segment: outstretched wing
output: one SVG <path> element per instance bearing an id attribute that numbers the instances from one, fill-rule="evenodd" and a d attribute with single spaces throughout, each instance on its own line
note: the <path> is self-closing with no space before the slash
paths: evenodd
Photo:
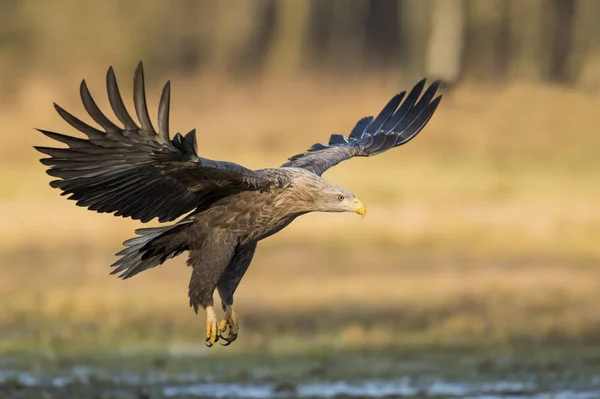
<path id="1" fill-rule="evenodd" d="M 101 128 L 100 130 L 85 123 L 55 104 L 55 109 L 66 122 L 87 136 L 83 139 L 44 130 L 38 130 L 53 139 L 66 144 L 69 148 L 34 147 L 39 151 L 50 156 L 40 160 L 45 165 L 50 166 L 47 173 L 58 178 L 49 184 L 60 189 L 80 206 L 93 210 L 146 221 L 156 218 L 160 221 L 169 221 L 195 209 L 208 206 L 216 200 L 241 190 L 255 190 L 269 187 L 271 183 L 259 173 L 233 163 L 216 161 L 198 157 L 196 150 L 196 139 L 194 130 L 183 136 L 177 133 L 171 141 L 169 131 L 170 83 L 164 86 L 158 109 L 158 132 L 154 129 L 147 110 L 142 63 L 139 63 L 134 76 L 134 106 L 141 128 L 129 114 L 123 103 L 112 67 L 107 72 L 107 90 L 111 107 L 123 127 L 118 126 L 103 114 L 91 96 L 84 80 L 80 85 L 80 94 L 85 110 Z"/>
<path id="2" fill-rule="evenodd" d="M 281 167 L 296 167 L 306 169 L 320 175 L 330 168 L 347 159 L 357 156 L 372 156 L 402 145 L 414 138 L 423 128 L 432 116 L 441 100 L 442 95 L 435 97 L 440 81 L 433 82 L 421 96 L 426 80 L 424 79 L 416 84 L 405 99 L 406 92 L 399 93 L 391 99 L 375 119 L 371 116 L 360 119 L 348 137 L 338 134 L 331 134 L 328 145 L 317 143 L 305 152 L 292 157 Z"/>

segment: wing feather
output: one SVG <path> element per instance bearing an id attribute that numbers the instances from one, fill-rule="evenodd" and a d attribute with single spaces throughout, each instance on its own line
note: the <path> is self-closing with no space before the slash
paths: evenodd
<path id="1" fill-rule="evenodd" d="M 172 141 L 169 136 L 169 121 L 170 87 L 169 82 L 164 86 L 158 108 L 158 133 L 154 130 L 148 113 L 144 85 L 143 68 L 140 62 L 134 76 L 134 105 L 140 127 L 133 119 L 124 105 L 113 69 L 108 70 L 106 81 L 109 101 L 114 114 L 124 127 L 117 126 L 98 108 L 84 80 L 80 87 L 80 94 L 85 109 L 90 116 L 103 130 L 98 129 L 87 124 L 55 104 L 58 114 L 70 125 L 87 136 L 85 139 L 40 129 L 42 134 L 68 147 L 64 148 L 37 146 L 37 150 L 50 157 L 39 160 L 49 168 L 46 173 L 58 179 L 50 182 L 50 186 L 61 190 L 63 195 L 88 209 L 146 221 L 156 218 L 160 221 L 169 221 L 196 209 L 203 209 L 220 198 L 243 190 L 262 190 L 280 182 L 274 182 L 264 174 L 233 163 L 209 160 L 198 156 L 196 148 L 196 134 L 194 129 L 184 136 L 177 134 Z"/>
<path id="2" fill-rule="evenodd" d="M 440 82 L 435 80 L 423 93 L 426 82 L 425 78 L 416 84 L 405 98 L 406 91 L 396 95 L 389 101 L 376 118 L 371 117 L 365 117 L 359 120 L 347 138 L 338 134 L 331 135 L 328 145 L 317 143 L 310 147 L 306 152 L 292 156 L 282 167 L 295 167 L 308 169 L 314 173 L 320 175 L 330 168 L 347 159 L 357 156 L 371 156 L 382 153 L 392 148 L 405 144 L 417 135 L 425 126 L 436 110 L 442 98 L 441 94 L 436 97 Z"/>
<path id="3" fill-rule="evenodd" d="M 140 62 L 137 67 L 134 76 L 134 104 L 137 116 L 141 124 L 143 130 L 149 133 L 151 132 L 155 133 L 154 129 L 151 122 L 147 107 L 144 83 L 144 76 L 142 63 Z"/>
<path id="4" fill-rule="evenodd" d="M 423 95 L 416 104 L 413 101 L 413 106 L 406 111 L 405 115 L 394 128 L 396 130 L 402 132 L 406 131 L 409 126 L 416 120 L 421 113 L 426 111 L 429 104 L 431 104 L 437 91 L 439 87 L 440 82 L 436 81 L 430 85 Z M 422 90 L 422 87 L 419 91 L 419 95 Z M 417 95 L 415 99 L 419 96 Z"/>
<path id="5" fill-rule="evenodd" d="M 390 118 L 394 113 L 398 107 L 402 100 L 404 94 L 397 94 L 390 100 L 375 119 L 367 129 L 366 132 L 369 134 L 374 135 L 379 133 L 384 125 Z"/>
<path id="6" fill-rule="evenodd" d="M 93 120 L 97 123 L 107 132 L 119 132 L 121 129 L 106 117 L 98 107 L 91 95 L 87 86 L 85 80 L 82 80 L 80 87 L 80 94 L 84 107 Z"/>
<path id="7" fill-rule="evenodd" d="M 370 124 L 371 124 L 373 120 L 372 116 L 368 117 L 364 117 L 359 120 L 351 132 L 349 136 L 350 139 L 358 139 L 362 138 Z"/>
<path id="8" fill-rule="evenodd" d="M 135 130 L 140 129 L 129 113 L 126 108 L 119 90 L 114 71 L 112 67 L 110 67 L 107 74 L 107 89 L 109 101 L 114 113 L 127 130 Z"/>
<path id="9" fill-rule="evenodd" d="M 170 97 L 170 83 L 168 80 L 162 90 L 161 98 L 159 103 L 158 118 L 159 134 L 162 139 L 162 141 L 167 142 L 169 141 L 169 119 Z M 193 145 L 195 149 L 196 148 L 195 136 Z"/>
<path id="10" fill-rule="evenodd" d="M 105 133 L 101 131 L 90 126 L 74 116 L 55 103 L 54 107 L 60 116 L 69 124 L 74 128 L 83 133 L 90 139 L 97 139 L 101 140 L 105 137 Z"/>
<path id="11" fill-rule="evenodd" d="M 394 130 L 399 131 L 402 129 L 400 125 L 402 122 L 407 120 L 409 116 L 409 112 L 415 108 L 415 104 L 417 101 L 425 85 L 426 81 L 424 78 L 413 87 L 406 98 L 406 99 L 398 109 L 393 119 L 392 117 L 390 123 L 386 128 L 390 131 Z"/>

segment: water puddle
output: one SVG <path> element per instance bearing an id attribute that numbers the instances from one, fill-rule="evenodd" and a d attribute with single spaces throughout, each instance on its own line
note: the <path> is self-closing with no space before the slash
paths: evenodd
<path id="1" fill-rule="evenodd" d="M 167 397 L 189 396 L 203 398 L 237 398 L 241 399 L 276 398 L 363 398 L 424 397 L 465 398 L 494 399 L 568 399 L 591 399 L 600 397 L 600 391 L 583 391 L 563 390 L 548 392 L 540 392 L 535 384 L 509 381 L 503 381 L 491 383 L 469 383 L 436 381 L 427 386 L 417 386 L 408 379 L 398 380 L 371 380 L 351 383 L 343 381 L 310 383 L 304 383 L 293 386 L 283 386 L 269 383 L 259 384 L 213 383 L 183 386 L 170 385 L 164 388 L 162 394 Z"/>
<path id="2" fill-rule="evenodd" d="M 224 383 L 200 381 L 199 377 L 193 373 L 179 374 L 152 373 L 148 374 L 124 373 L 117 376 L 103 375 L 83 367 L 72 368 L 70 375 L 52 376 L 37 374 L 30 372 L 12 372 L 0 371 L 0 386 L 16 384 L 22 387 L 45 389 L 68 389 L 73 386 L 110 384 L 115 387 L 148 388 L 168 398 L 190 397 L 205 398 L 270 399 L 303 398 L 313 399 L 328 398 L 403 398 L 420 397 L 496 399 L 593 399 L 600 398 L 600 388 L 596 390 L 575 390 L 562 387 L 551 391 L 543 388 L 532 382 L 513 381 L 475 382 L 446 381 L 431 379 L 426 383 L 406 378 L 388 380 L 338 381 L 303 382 L 298 384 L 269 382 L 255 383 Z"/>
<path id="3" fill-rule="evenodd" d="M 123 399 L 164 398 L 293 399 L 297 398 L 316 399 L 434 398 L 513 399 L 600 399 L 600 373 L 595 369 L 575 369 L 571 367 L 530 367 L 498 361 L 495 372 L 483 372 L 476 367 L 459 368 L 458 363 L 424 363 L 398 362 L 393 359 L 377 358 L 377 362 L 371 361 L 367 370 L 361 374 L 352 373 L 365 364 L 363 357 L 314 362 L 300 359 L 262 362 L 249 359 L 246 363 L 234 364 L 231 360 L 213 359 L 209 362 L 197 362 L 173 358 L 161 363 L 142 361 L 125 365 L 121 358 L 101 364 L 91 362 L 47 363 L 35 364 L 28 368 L 22 367 L 17 363 L 0 363 L 0 397 L 10 399 L 30 397 L 59 397 L 65 399 L 80 398 L 99 393 Z"/>

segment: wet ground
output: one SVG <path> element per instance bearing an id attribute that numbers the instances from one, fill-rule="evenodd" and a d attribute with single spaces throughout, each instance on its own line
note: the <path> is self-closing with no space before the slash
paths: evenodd
<path id="1" fill-rule="evenodd" d="M 386 398 L 519 398 L 523 399 L 562 398 L 591 399 L 600 397 L 600 348 L 564 346 L 557 348 L 540 346 L 516 351 L 512 349 L 433 349 L 408 351 L 395 349 L 330 350 L 301 354 L 230 354 L 226 350 L 208 351 L 196 348 L 154 354 L 134 352 L 115 354 L 99 354 L 84 356 L 45 356 L 3 357 L 0 361 L 0 398 L 20 398 L 119 398 Z"/>

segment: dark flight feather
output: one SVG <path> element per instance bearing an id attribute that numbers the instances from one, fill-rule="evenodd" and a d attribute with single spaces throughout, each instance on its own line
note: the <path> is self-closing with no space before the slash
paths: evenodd
<path id="1" fill-rule="evenodd" d="M 91 95 L 87 87 L 85 80 L 83 80 L 80 86 L 80 94 L 84 107 L 93 120 L 101 126 L 105 131 L 110 132 L 117 132 L 121 130 L 121 129 L 107 118 L 98 107 Z"/>
<path id="2" fill-rule="evenodd" d="M 420 110 L 415 104 L 419 97 L 425 85 L 426 81 L 427 80 L 423 79 L 412 88 L 405 100 L 402 104 L 398 109 L 393 118 L 390 118 L 390 123 L 386 127 L 387 131 L 402 131 L 401 122 L 409 120 L 409 112 L 414 109 Z M 440 82 L 434 82 L 431 86 L 437 88 Z"/>
<path id="3" fill-rule="evenodd" d="M 169 141 L 169 119 L 170 97 L 170 83 L 171 82 L 167 81 L 163 88 L 159 104 L 158 117 L 159 134 L 162 139 L 165 143 Z M 194 137 L 193 147 L 196 148 L 195 135 Z"/>
<path id="4" fill-rule="evenodd" d="M 331 136 L 328 145 L 317 143 L 310 147 L 306 152 L 292 156 L 282 167 L 295 167 L 307 169 L 318 175 L 322 174 L 328 169 L 347 159 L 357 156 L 372 156 L 383 152 L 406 143 L 416 136 L 423 128 L 432 116 L 441 100 L 441 95 L 434 97 L 439 87 L 439 81 L 432 83 L 421 97 L 426 82 L 424 78 L 415 85 L 406 98 L 404 92 L 398 94 L 389 101 L 376 118 L 370 117 L 365 117 L 359 120 L 347 138 L 337 134 Z"/>
<path id="5" fill-rule="evenodd" d="M 143 68 L 140 62 L 134 76 L 134 105 L 141 129 L 125 108 L 113 69 L 108 70 L 106 81 L 110 105 L 117 118 L 125 126 L 121 129 L 99 109 L 84 80 L 80 87 L 80 95 L 85 109 L 102 130 L 92 127 L 55 104 L 55 108 L 61 117 L 73 127 L 86 135 L 88 139 L 83 139 L 45 130 L 40 130 L 45 136 L 67 145 L 68 148 L 34 147 L 50 157 L 40 161 L 50 167 L 47 174 L 59 178 L 49 184 L 61 190 L 79 205 L 94 210 L 146 221 L 156 218 L 160 221 L 170 221 L 197 208 L 205 208 L 218 199 L 245 190 L 261 190 L 278 183 L 259 173 L 235 164 L 210 160 L 197 155 L 195 130 L 190 131 L 185 137 L 177 134 L 172 141 L 169 136 L 169 115 L 170 87 L 168 83 L 164 86 L 158 109 L 159 134 L 155 131 L 148 113 L 145 96 Z"/>
<path id="6" fill-rule="evenodd" d="M 390 100 L 375 119 L 366 130 L 366 134 L 367 133 L 372 135 L 380 133 L 383 126 L 389 119 L 393 114 L 402 100 L 403 96 L 402 94 L 397 94 Z"/>
<path id="7" fill-rule="evenodd" d="M 145 130 L 148 132 L 155 132 L 150 119 L 147 107 L 146 100 L 143 67 L 141 61 L 137 67 L 134 76 L 134 104 L 137 116 L 141 124 L 143 130 Z"/>
<path id="8" fill-rule="evenodd" d="M 372 122 L 373 121 L 373 117 L 371 116 L 369 117 L 364 117 L 359 120 L 351 132 L 349 136 L 350 139 L 358 139 L 362 138 L 366 131 L 366 130 Z"/>
<path id="9" fill-rule="evenodd" d="M 125 107 L 122 97 L 119 90 L 113 68 L 110 67 L 107 74 L 107 89 L 109 101 L 114 113 L 124 126 L 126 130 L 137 130 L 139 128 Z"/>

